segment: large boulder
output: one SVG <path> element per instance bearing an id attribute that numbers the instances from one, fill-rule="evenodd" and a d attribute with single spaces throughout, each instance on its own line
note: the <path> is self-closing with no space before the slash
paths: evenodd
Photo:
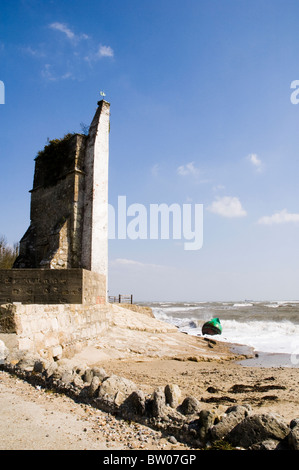
<path id="1" fill-rule="evenodd" d="M 199 419 L 197 419 L 193 421 L 189 424 L 189 429 L 191 433 L 192 434 L 200 441 L 201 445 L 205 444 L 209 438 L 209 431 L 210 429 L 213 425 L 215 421 L 216 416 L 215 412 L 207 410 L 201 410 L 199 413 Z"/>
<path id="2" fill-rule="evenodd" d="M 191 396 L 187 396 L 183 401 L 181 405 L 180 405 L 178 409 L 180 412 L 181 413 L 185 415 L 190 415 L 198 413 L 200 410 L 200 403 L 196 398 Z"/>
<path id="3" fill-rule="evenodd" d="M 91 368 L 87 368 L 82 376 L 84 382 L 91 384 L 93 377 L 98 377 L 101 383 L 104 379 L 108 378 L 108 375 L 104 369 L 100 367 L 95 367 Z"/>
<path id="4" fill-rule="evenodd" d="M 49 361 L 45 366 L 43 373 L 44 376 L 46 380 L 56 377 L 55 374 L 56 373 L 58 369 L 58 365 L 57 362 L 51 361 Z"/>
<path id="5" fill-rule="evenodd" d="M 166 407 L 166 399 L 165 394 L 164 387 L 161 386 L 154 390 L 152 397 L 152 415 L 155 417 L 159 418 L 164 416 L 166 411 L 165 409 Z"/>
<path id="6" fill-rule="evenodd" d="M 114 412 L 118 411 L 118 410 L 121 405 L 132 392 L 138 390 L 138 388 L 136 384 L 128 379 L 114 375 L 113 375 L 103 380 L 103 381 L 98 389 L 98 397 L 96 398 L 96 402 L 101 409 L 102 407 L 105 411 Z"/>
<path id="7" fill-rule="evenodd" d="M 26 372 L 31 372 L 34 370 L 34 366 L 36 362 L 36 361 L 40 360 L 40 356 L 36 353 L 27 351 L 29 352 L 25 352 L 16 365 L 17 368 Z"/>
<path id="8" fill-rule="evenodd" d="M 229 407 L 218 423 L 212 426 L 209 431 L 211 440 L 219 440 L 225 438 L 234 427 L 238 425 L 241 421 L 251 413 L 251 408 L 249 404 L 244 406 L 240 405 L 234 405 L 236 406 Z"/>
<path id="9" fill-rule="evenodd" d="M 226 437 L 226 438 L 232 445 L 247 448 L 259 442 L 271 439 L 277 440 L 279 441 L 284 439 L 289 433 L 290 429 L 280 416 L 272 414 L 257 414 L 255 415 L 247 416 L 246 418 L 234 427 Z"/>
<path id="10" fill-rule="evenodd" d="M 109 377 L 105 370 L 101 367 L 94 367 L 91 369 L 92 371 L 93 376 L 95 376 L 99 378 L 101 382 Z"/>
<path id="11" fill-rule="evenodd" d="M 93 377 L 93 373 L 91 368 L 87 368 L 84 372 L 82 376 L 82 378 L 85 383 L 89 383 L 89 385 L 92 381 Z"/>
<path id="12" fill-rule="evenodd" d="M 178 385 L 174 384 L 167 384 L 165 388 L 165 395 L 166 403 L 169 404 L 172 408 L 176 408 L 179 404 L 181 397 L 181 391 Z"/>
<path id="13" fill-rule="evenodd" d="M 101 385 L 99 389 L 99 396 L 106 396 L 104 395 L 115 396 L 120 391 L 126 398 L 134 391 L 138 389 L 137 385 L 133 382 L 128 379 L 116 375 L 112 375 L 104 380 Z"/>
<path id="14" fill-rule="evenodd" d="M 98 390 L 100 386 L 100 378 L 96 376 L 93 376 L 91 380 L 90 384 L 88 388 L 88 393 L 89 397 L 93 397 L 97 395 L 98 394 Z"/>
<path id="15" fill-rule="evenodd" d="M 290 449 L 293 450 L 299 450 L 299 424 L 298 419 L 296 419 L 297 423 L 294 423 L 295 420 L 292 420 L 294 421 L 290 423 L 291 430 L 288 436 L 288 444 Z"/>
<path id="16" fill-rule="evenodd" d="M 146 401 L 144 393 L 140 390 L 136 390 L 131 393 L 125 400 L 122 404 L 121 407 L 121 414 L 128 419 L 134 419 L 134 417 L 139 416 L 143 416 L 145 413 L 146 405 Z"/>

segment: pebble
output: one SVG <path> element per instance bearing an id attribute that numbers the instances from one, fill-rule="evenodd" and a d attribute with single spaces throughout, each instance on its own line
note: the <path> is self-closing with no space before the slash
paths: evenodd
<path id="1" fill-rule="evenodd" d="M 140 424 L 119 419 L 112 415 L 95 409 L 88 405 L 81 405 L 87 415 L 85 419 L 90 422 L 92 422 L 92 428 L 94 433 L 100 433 L 101 436 L 107 443 L 112 442 L 121 442 L 125 449 L 132 450 L 143 449 L 141 450 L 160 449 L 171 448 L 171 445 L 176 445 L 183 449 L 188 447 L 183 444 L 178 443 L 174 436 L 167 440 L 163 438 L 160 431 L 155 431 Z"/>

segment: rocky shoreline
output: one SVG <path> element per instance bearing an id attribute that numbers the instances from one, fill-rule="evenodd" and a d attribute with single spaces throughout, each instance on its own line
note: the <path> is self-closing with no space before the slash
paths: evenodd
<path id="1" fill-rule="evenodd" d="M 179 449 L 183 450 L 224 449 L 290 449 L 299 450 L 299 421 L 297 412 L 299 404 L 299 368 L 285 367 L 268 368 L 260 367 L 244 367 L 236 362 L 247 356 L 240 345 L 231 345 L 181 333 L 174 327 L 154 318 L 151 312 L 114 305 L 111 309 L 108 330 L 95 341 L 71 356 L 64 354 L 55 358 L 19 350 L 13 335 L 1 335 L 0 366 L 2 377 L 20 381 L 24 388 L 26 383 L 29 396 L 40 390 L 38 398 L 55 397 L 51 403 L 56 414 L 64 404 L 60 399 L 70 400 L 80 417 L 81 406 L 88 410 L 99 438 L 107 442 L 105 448 L 132 449 Z M 8 408 L 3 427 L 19 423 L 19 415 L 11 415 Z M 9 398 L 15 392 L 15 382 L 7 381 L 6 395 L 9 409 Z M 31 428 L 18 430 L 18 425 L 16 432 L 23 433 L 22 440 L 30 440 Z M 73 424 L 67 428 L 71 434 L 75 423 L 71 413 L 67 416 Z M 45 416 L 45 429 L 51 426 L 51 416 Z M 70 445 L 60 433 L 59 445 Z M 100 445 L 96 441 L 85 443 L 93 449 Z M 37 449 L 47 443 L 40 440 L 33 447 Z M 20 408 L 28 406 L 20 395 Z M 2 429 L 3 445 L 6 441 L 5 429 Z M 26 419 L 32 420 L 36 414 L 32 413 Z M 5 385 L 0 376 L 0 387 Z M 98 427 L 97 413 L 101 414 Z M 70 442 L 72 450 L 76 443 Z M 52 445 L 57 442 L 53 436 Z"/>
<path id="2" fill-rule="evenodd" d="M 106 372 L 103 367 L 74 366 L 72 362 L 66 359 L 57 361 L 46 360 L 35 354 L 18 352 L 17 355 L 9 354 L 2 362 L 1 369 L 35 386 L 68 396 L 73 400 L 102 411 L 127 422 L 137 423 L 155 431 L 159 431 L 173 443 L 180 442 L 192 449 L 211 449 L 215 448 L 228 449 L 267 450 L 299 450 L 299 420 L 296 416 L 289 422 L 277 414 L 269 412 L 256 413 L 250 404 L 233 404 L 220 413 L 212 407 L 203 409 L 201 402 L 194 395 L 183 398 L 179 385 L 166 383 L 162 386 L 157 387 L 150 393 L 145 393 L 138 384 L 124 377 Z"/>

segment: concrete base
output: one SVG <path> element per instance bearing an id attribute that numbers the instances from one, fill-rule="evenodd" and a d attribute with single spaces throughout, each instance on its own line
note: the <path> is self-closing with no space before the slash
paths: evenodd
<path id="1" fill-rule="evenodd" d="M 106 301 L 106 278 L 104 275 L 84 269 L 18 269 L 0 270 L 0 305 L 8 303 L 19 302 L 23 304 L 92 304 L 104 304 Z"/>
<path id="2" fill-rule="evenodd" d="M 108 330 L 109 314 L 111 308 L 108 304 L 100 305 L 65 304 L 47 305 L 11 303 L 0 305 L 0 337 L 4 335 L 13 337 L 18 350 L 25 350 L 38 353 L 46 358 L 55 358 L 66 357 L 80 351 L 81 349 L 98 340 Z"/>

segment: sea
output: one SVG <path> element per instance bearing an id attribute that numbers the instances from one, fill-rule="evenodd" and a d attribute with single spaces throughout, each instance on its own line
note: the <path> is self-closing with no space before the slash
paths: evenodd
<path id="1" fill-rule="evenodd" d="M 197 302 L 149 302 L 145 304 L 151 307 L 154 315 L 157 319 L 162 320 L 176 326 L 181 331 L 190 335 L 202 336 L 202 326 L 207 320 L 218 317 L 222 326 L 222 334 L 212 337 L 220 341 L 248 346 L 252 351 L 257 353 L 280 354 L 291 356 L 292 364 L 295 365 L 299 364 L 299 301 L 246 301 L 207 302 L 203 301 Z"/>

